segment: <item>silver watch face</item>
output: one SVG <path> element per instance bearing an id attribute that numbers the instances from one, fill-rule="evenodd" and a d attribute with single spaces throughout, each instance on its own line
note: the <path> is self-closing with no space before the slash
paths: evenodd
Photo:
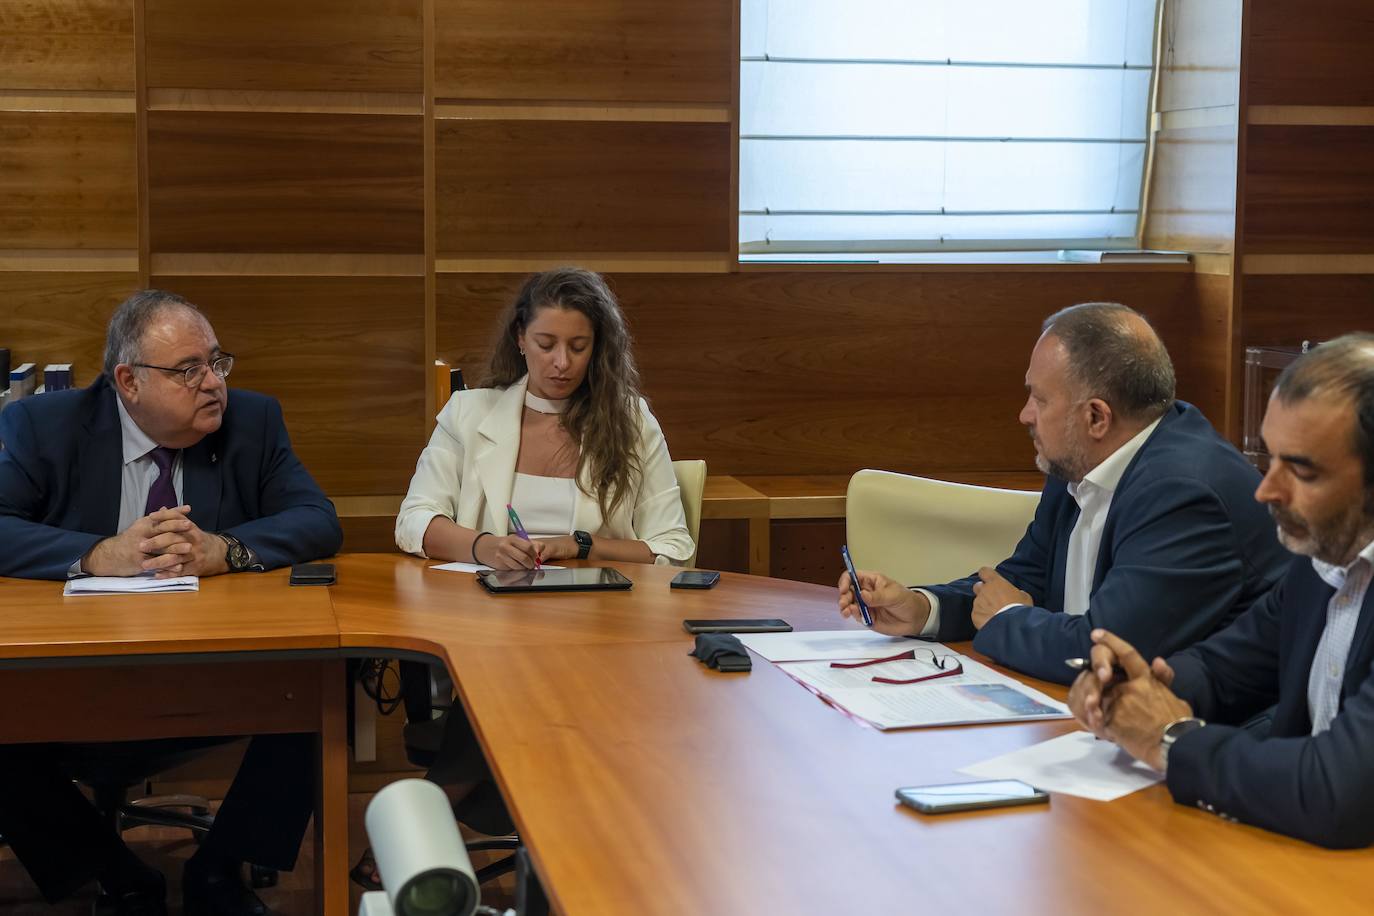
<path id="1" fill-rule="evenodd" d="M 1185 734 L 1202 727 L 1205 723 L 1199 718 L 1184 718 L 1171 723 L 1166 728 L 1162 736 L 1162 742 L 1166 747 L 1174 743 Z"/>

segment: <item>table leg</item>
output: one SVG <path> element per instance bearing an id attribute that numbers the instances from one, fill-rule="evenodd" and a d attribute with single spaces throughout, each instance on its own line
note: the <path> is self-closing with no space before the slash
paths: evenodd
<path id="1" fill-rule="evenodd" d="M 343 661 L 321 663 L 319 743 L 319 774 L 315 824 L 316 884 L 321 913 L 325 916 L 349 916 L 350 899 L 347 875 L 348 865 L 348 754 L 346 728 L 346 678 Z"/>

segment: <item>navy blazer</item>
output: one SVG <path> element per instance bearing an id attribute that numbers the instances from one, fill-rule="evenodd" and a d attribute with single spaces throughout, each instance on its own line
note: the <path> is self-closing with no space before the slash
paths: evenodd
<path id="1" fill-rule="evenodd" d="M 1080 511 L 1062 479 L 1047 477 L 1035 516 L 1012 556 L 996 567 L 1002 576 L 1030 595 L 1036 606 L 1011 608 L 995 616 L 976 635 L 971 619 L 975 575 L 943 586 L 925 586 L 940 600 L 940 641 L 973 640 L 975 649 L 1009 666 L 1043 679 L 1067 684 L 1075 674 L 1063 660 L 1089 655 L 1091 629 L 1102 626 L 1134 644 L 1146 658 L 1178 651 L 1221 629 L 1272 587 L 1287 568 L 1290 555 L 1278 543 L 1273 520 L 1253 496 L 1261 477 L 1232 445 L 1222 439 L 1196 408 L 1180 400 L 1171 407 L 1127 467 L 1112 498 L 1101 540 L 1086 614 L 1062 614 L 1067 547 Z"/>
<path id="2" fill-rule="evenodd" d="M 1167 782 L 1175 800 L 1327 847 L 1350 848 L 1374 845 L 1374 588 L 1367 590 L 1345 667 L 1337 714 L 1328 730 L 1314 737 L 1308 707 L 1308 678 L 1334 590 L 1319 578 L 1307 557 L 1296 557 L 1281 583 L 1225 630 L 1168 660 L 1175 672 L 1173 688 L 1208 725 L 1184 736 L 1170 749 Z M 1264 737 L 1237 725 L 1275 704 L 1270 731 Z"/>
<path id="3" fill-rule="evenodd" d="M 89 387 L 29 397 L 10 405 L 0 418 L 0 575 L 65 580 L 71 565 L 102 539 L 117 534 L 121 498 L 122 436 L 114 389 L 103 375 Z M 292 451 L 278 401 L 263 395 L 231 388 L 220 428 L 182 452 L 182 502 L 191 506 L 190 519 L 204 531 L 231 533 L 254 551 L 268 569 L 334 554 L 342 545 L 342 531 L 333 506 Z"/>

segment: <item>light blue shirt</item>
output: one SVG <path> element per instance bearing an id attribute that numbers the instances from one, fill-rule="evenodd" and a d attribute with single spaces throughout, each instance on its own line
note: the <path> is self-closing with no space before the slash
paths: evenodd
<path id="1" fill-rule="evenodd" d="M 1328 603 L 1326 623 L 1309 671 L 1308 704 L 1313 736 L 1326 731 L 1337 714 L 1348 654 L 1352 644 L 1364 599 L 1374 573 L 1374 540 L 1360 552 L 1352 563 L 1343 568 L 1313 558 L 1312 563 L 1318 577 L 1337 590 Z"/>

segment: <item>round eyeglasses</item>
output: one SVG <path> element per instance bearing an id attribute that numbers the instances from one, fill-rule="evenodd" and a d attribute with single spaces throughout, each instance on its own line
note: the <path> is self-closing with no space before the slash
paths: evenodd
<path id="1" fill-rule="evenodd" d="M 182 383 L 188 388 L 195 389 L 201 385 L 205 377 L 207 370 L 213 372 L 218 378 L 222 380 L 228 377 L 232 369 L 235 357 L 231 354 L 224 353 L 208 363 L 202 362 L 185 367 L 165 367 L 142 363 L 133 363 L 136 367 L 156 369 L 165 372 L 177 374 L 182 376 Z"/>

